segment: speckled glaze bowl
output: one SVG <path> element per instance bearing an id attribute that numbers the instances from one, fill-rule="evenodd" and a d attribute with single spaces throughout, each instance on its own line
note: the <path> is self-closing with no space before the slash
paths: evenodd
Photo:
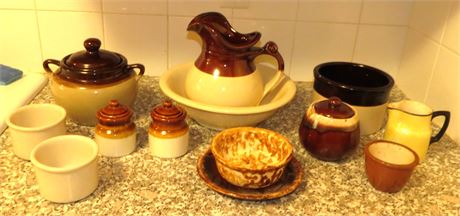
<path id="1" fill-rule="evenodd" d="M 254 188 L 254 189 L 267 187 L 277 182 L 282 175 L 288 162 L 291 161 L 293 148 L 288 139 L 281 135 L 273 131 L 261 128 L 247 127 L 241 127 L 223 130 L 212 139 L 211 150 L 216 160 L 216 164 L 218 171 L 223 178 L 230 183 L 237 186 L 247 188 Z"/>
<path id="2" fill-rule="evenodd" d="M 185 74 L 193 67 L 193 63 L 191 62 L 173 68 L 162 75 L 160 79 L 160 88 L 164 94 L 181 105 L 187 111 L 188 115 L 202 125 L 206 127 L 219 130 L 229 128 L 247 126 L 254 126 L 272 116 L 277 110 L 285 105 L 294 98 L 296 91 L 295 83 L 286 76 L 265 98 L 259 105 L 239 107 L 225 106 L 221 106 L 209 104 L 192 100 L 187 97 L 185 93 Z M 263 70 L 262 75 L 265 84 L 275 75 L 276 70 L 263 65 L 258 65 L 258 70 Z"/>

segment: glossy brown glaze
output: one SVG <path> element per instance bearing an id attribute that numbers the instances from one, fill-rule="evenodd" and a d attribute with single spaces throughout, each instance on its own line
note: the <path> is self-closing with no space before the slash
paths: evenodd
<path id="1" fill-rule="evenodd" d="M 405 186 L 419 161 L 417 154 L 412 150 L 402 145 L 394 142 L 379 140 L 367 144 L 364 149 L 365 157 L 365 171 L 369 181 L 374 188 L 381 191 L 385 192 L 394 193 L 399 191 Z M 381 160 L 376 157 L 370 153 L 369 148 L 372 145 L 378 142 L 384 142 L 389 143 L 400 146 L 410 151 L 414 155 L 414 159 L 412 163 L 408 164 L 392 164 Z"/>
<path id="2" fill-rule="evenodd" d="M 95 132 L 99 135 L 109 138 L 123 138 L 133 134 L 135 131 L 136 126 L 135 125 L 131 118 L 132 118 L 133 113 L 130 108 L 124 105 L 119 104 L 117 100 L 111 100 L 107 106 L 101 109 L 97 112 L 96 116 L 98 120 L 98 124 L 96 125 Z"/>
<path id="3" fill-rule="evenodd" d="M 360 140 L 360 129 L 357 114 L 351 107 L 344 103 L 339 98 L 333 97 L 327 100 L 319 101 L 313 104 L 308 108 L 303 117 L 299 129 L 299 135 L 300 141 L 309 153 L 320 160 L 331 161 L 337 161 L 344 158 L 355 150 Z"/>
<path id="4" fill-rule="evenodd" d="M 188 24 L 187 31 L 193 31 L 199 34 L 202 39 L 202 49 L 201 53 L 195 62 L 195 66 L 202 71 L 211 74 L 216 74 L 216 70 L 219 71 L 219 76 L 232 77 L 244 76 L 250 74 L 255 71 L 255 66 L 253 60 L 258 56 L 264 54 L 270 55 L 277 59 L 278 63 L 278 69 L 284 72 L 284 61 L 278 50 L 277 45 L 273 42 L 267 42 L 262 48 L 253 46 L 260 40 L 261 35 L 258 31 L 246 34 L 242 34 L 234 30 L 227 20 L 222 14 L 215 12 L 207 12 L 197 16 Z"/>
<path id="5" fill-rule="evenodd" d="M 167 100 L 162 104 L 157 106 L 152 110 L 150 114 L 152 119 L 152 121 L 149 127 L 149 133 L 154 136 L 162 138 L 171 138 L 180 136 L 184 134 L 188 131 L 188 125 L 185 121 L 186 115 L 186 111 L 182 108 L 178 106 L 173 105 L 171 101 Z"/>
<path id="6" fill-rule="evenodd" d="M 321 160 L 330 161 L 336 161 L 340 160 L 344 158 L 349 154 L 353 153 L 359 143 L 360 137 L 360 131 L 359 126 L 351 131 L 345 131 L 338 129 L 334 129 L 320 124 L 314 129 L 312 128 L 312 124 L 306 120 L 304 117 L 299 128 L 299 134 L 300 140 L 303 145 L 310 154 L 317 158 Z"/>
<path id="7" fill-rule="evenodd" d="M 388 100 L 392 88 L 394 84 L 393 78 L 388 74 L 383 71 L 373 67 L 362 64 L 347 62 L 329 62 L 318 65 L 314 69 L 314 90 L 324 97 L 328 98 L 334 96 L 338 97 L 342 100 L 352 105 L 363 106 L 373 106 L 385 104 Z"/>
<path id="8" fill-rule="evenodd" d="M 128 65 L 125 57 L 120 54 L 101 49 L 100 50 L 101 43 L 99 39 L 95 38 L 90 38 L 84 41 L 85 50 L 68 55 L 60 61 L 52 59 L 48 59 L 43 62 L 44 70 L 50 73 L 54 71 L 50 68 L 50 64 L 59 67 L 53 75 L 60 79 L 74 83 L 80 84 L 103 85 L 118 82 L 116 81 L 124 80 L 135 72 L 135 70 L 139 70 L 138 75 L 143 76 L 145 69 L 142 64 L 134 64 Z"/>
<path id="9" fill-rule="evenodd" d="M 279 198 L 288 195 L 297 189 L 302 182 L 303 175 L 303 171 L 300 163 L 293 157 L 287 165 L 284 172 L 280 178 L 279 181 L 272 185 L 261 189 L 250 189 L 236 186 L 227 182 L 218 172 L 215 159 L 210 150 L 207 150 L 205 154 L 198 159 L 197 167 L 197 171 L 199 175 L 208 186 L 213 190 L 224 195 L 239 199 L 250 200 L 266 200 Z"/>

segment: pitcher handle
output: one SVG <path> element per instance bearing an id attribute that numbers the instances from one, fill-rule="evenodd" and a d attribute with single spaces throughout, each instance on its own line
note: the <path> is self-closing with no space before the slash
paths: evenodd
<path id="1" fill-rule="evenodd" d="M 132 64 L 127 66 L 127 70 L 129 71 L 137 68 L 138 70 L 139 68 L 139 72 L 137 74 L 138 77 L 136 81 L 139 82 L 140 79 L 143 75 L 145 71 L 145 69 L 144 65 L 140 64 Z"/>
<path id="2" fill-rule="evenodd" d="M 277 60 L 278 66 L 278 70 L 280 71 L 284 71 L 284 62 L 283 58 L 279 52 L 278 49 L 278 47 L 275 42 L 270 41 L 266 43 L 263 48 L 263 52 L 260 54 L 267 54 L 272 56 Z"/>
<path id="3" fill-rule="evenodd" d="M 436 142 L 440 140 L 440 139 L 445 133 L 448 127 L 450 120 L 450 112 L 448 111 L 436 111 L 432 113 L 432 119 L 433 119 L 438 116 L 444 116 L 445 119 L 443 124 L 440 130 L 436 135 L 431 137 L 430 142 L 430 144 L 434 142 Z"/>

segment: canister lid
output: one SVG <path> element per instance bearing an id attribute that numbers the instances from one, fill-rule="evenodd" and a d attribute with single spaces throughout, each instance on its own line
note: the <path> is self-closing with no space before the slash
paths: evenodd
<path id="1" fill-rule="evenodd" d="M 108 126 L 118 126 L 130 123 L 133 113 L 130 108 L 126 106 L 121 104 L 116 100 L 111 100 L 107 106 L 99 110 L 96 115 L 98 120 L 100 124 Z"/>
<path id="2" fill-rule="evenodd" d="M 157 121 L 167 123 L 174 123 L 182 121 L 186 118 L 186 111 L 182 108 L 178 106 L 173 105 L 171 101 L 167 100 L 163 102 L 163 104 L 157 106 L 152 110 L 150 114 L 153 121 Z"/>
<path id="3" fill-rule="evenodd" d="M 100 49 L 101 43 L 100 39 L 94 38 L 89 38 L 84 41 L 85 50 L 80 51 L 72 54 L 67 58 L 65 60 L 65 64 L 69 67 L 73 69 L 110 69 L 118 66 L 123 63 L 123 59 L 117 54 L 106 50 Z"/>
<path id="4" fill-rule="evenodd" d="M 91 84 L 104 84 L 113 83 L 124 79 L 128 77 L 132 74 L 132 70 L 127 69 L 127 61 L 125 57 L 120 54 L 106 50 L 100 49 L 101 45 L 101 41 L 96 38 L 87 38 L 83 44 L 86 50 L 79 51 L 66 56 L 60 63 L 61 69 L 56 75 L 60 78 L 74 83 Z"/>
<path id="5" fill-rule="evenodd" d="M 343 102 L 337 97 L 331 97 L 331 98 L 319 102 L 314 105 L 315 111 L 318 114 L 332 118 L 341 119 L 345 119 L 350 118 L 355 115 L 355 113 L 352 108 L 347 105 L 347 104 Z"/>

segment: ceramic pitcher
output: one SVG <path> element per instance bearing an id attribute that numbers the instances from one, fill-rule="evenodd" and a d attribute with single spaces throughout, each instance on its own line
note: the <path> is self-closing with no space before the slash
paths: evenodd
<path id="1" fill-rule="evenodd" d="M 256 106 L 261 99 L 284 74 L 284 62 L 282 57 L 278 51 L 277 45 L 271 41 L 267 42 L 263 47 L 255 47 L 261 37 L 260 32 L 255 32 L 244 34 L 235 31 L 228 21 L 222 14 L 215 12 L 208 12 L 196 16 L 189 24 L 187 30 L 195 32 L 202 38 L 202 50 L 194 65 L 186 75 L 185 92 L 188 98 L 201 103 L 223 106 Z M 257 70 L 253 60 L 260 55 L 269 55 L 275 58 L 278 63 L 278 72 L 269 82 L 264 83 L 259 70 Z"/>
<path id="2" fill-rule="evenodd" d="M 436 142 L 444 135 L 449 124 L 450 118 L 450 111 L 432 111 L 432 109 L 423 103 L 411 100 L 403 100 L 399 102 L 390 103 L 388 106 L 388 119 L 384 135 L 384 139 L 402 144 L 410 148 L 416 152 L 422 162 L 425 159 L 428 148 L 431 143 Z M 436 135 L 432 136 L 432 120 L 439 116 L 444 116 L 445 119 L 439 131 Z"/>

